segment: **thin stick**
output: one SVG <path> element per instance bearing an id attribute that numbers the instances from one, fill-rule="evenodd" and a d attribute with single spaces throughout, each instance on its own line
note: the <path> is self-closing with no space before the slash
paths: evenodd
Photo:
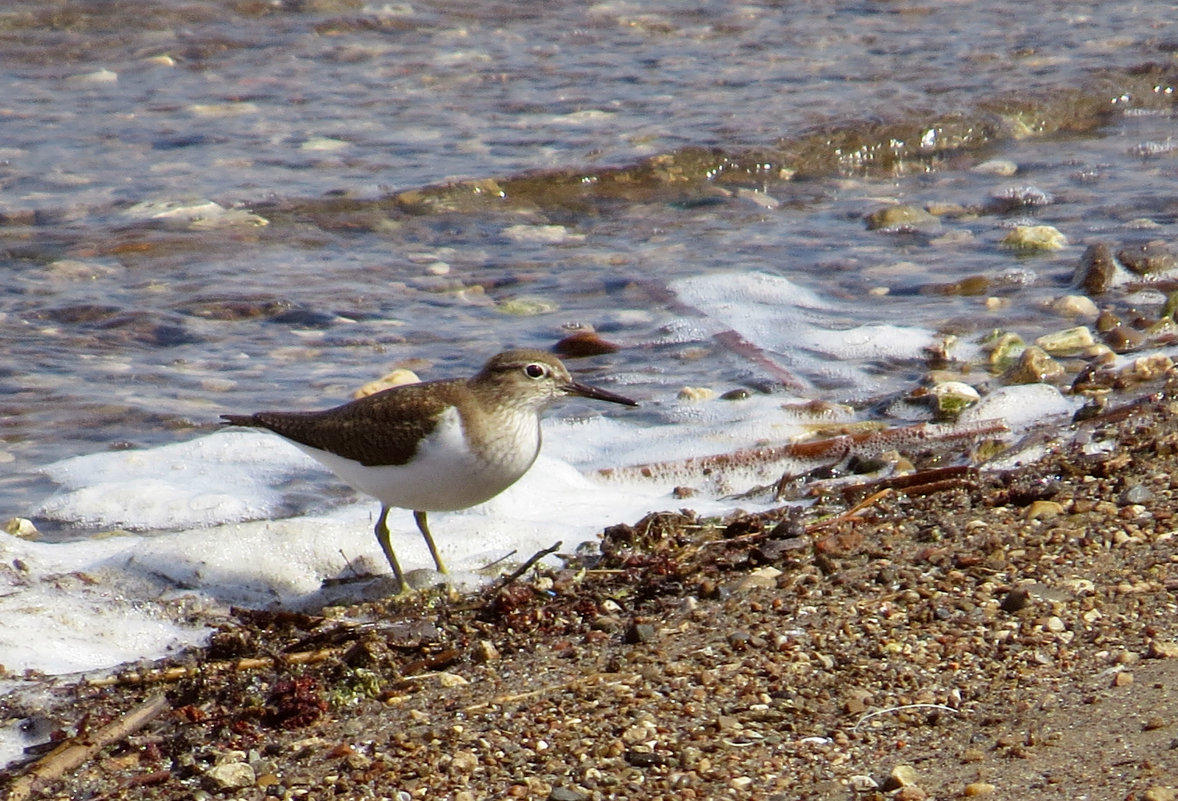
<path id="1" fill-rule="evenodd" d="M 246 671 L 272 668 L 279 664 L 312 664 L 324 661 L 342 652 L 342 648 L 325 648 L 320 650 L 289 653 L 276 657 L 252 657 L 208 663 L 194 667 L 179 666 L 143 672 L 133 672 L 113 675 L 86 681 L 87 686 L 100 687 L 158 682 L 164 683 L 176 681 L 199 673 L 220 670 Z"/>
<path id="2" fill-rule="evenodd" d="M 492 595 L 496 594 L 509 584 L 516 580 L 523 575 L 535 564 L 541 559 L 557 551 L 562 545 L 562 541 L 557 541 L 555 544 L 534 554 L 527 560 L 516 570 L 500 579 L 487 594 Z"/>
<path id="3" fill-rule="evenodd" d="M 892 488 L 885 488 L 874 493 L 843 513 L 833 517 L 818 521 L 806 527 L 807 533 L 851 519 L 868 507 L 873 505 L 885 497 L 893 493 Z"/>
<path id="4" fill-rule="evenodd" d="M 35 763 L 26 774 L 13 783 L 8 797 L 9 801 L 25 801 L 38 791 L 85 763 L 106 746 L 120 740 L 137 731 L 170 706 L 165 694 L 158 694 L 150 698 L 123 716 L 93 733 L 83 733 L 67 740 Z"/>

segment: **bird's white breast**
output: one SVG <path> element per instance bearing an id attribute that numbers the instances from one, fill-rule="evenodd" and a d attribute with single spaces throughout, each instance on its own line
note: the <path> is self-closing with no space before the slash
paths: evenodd
<path id="1" fill-rule="evenodd" d="M 485 502 L 511 485 L 529 469 L 538 454 L 540 445 L 539 421 L 535 413 L 511 415 L 493 431 L 483 432 L 482 449 L 468 448 L 461 419 L 456 409 L 450 408 L 442 416 L 432 434 L 420 443 L 413 459 L 404 465 L 388 466 L 366 466 L 323 450 L 293 442 L 351 486 L 380 500 L 382 504 L 420 511 L 452 511 Z"/>

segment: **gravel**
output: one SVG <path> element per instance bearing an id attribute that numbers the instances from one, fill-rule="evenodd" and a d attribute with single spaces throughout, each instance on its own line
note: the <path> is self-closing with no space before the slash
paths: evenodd
<path id="1" fill-rule="evenodd" d="M 136 731 L 113 738 L 75 769 L 30 783 L 53 759 L 40 754 L 5 778 L 12 797 L 167 799 L 215 798 L 596 799 L 903 799 L 981 797 L 1128 799 L 1175 798 L 1178 770 L 1178 635 L 1174 507 L 1178 488 L 1178 395 L 1171 390 L 1076 424 L 1039 463 L 1006 472 L 981 470 L 926 496 L 885 489 L 852 514 L 834 486 L 814 484 L 819 500 L 803 514 L 789 508 L 716 520 L 681 509 L 605 530 L 601 556 L 460 599 L 438 595 L 324 610 L 321 616 L 239 609 L 205 649 L 98 683 L 47 682 L 36 709 L 8 705 L 6 717 L 48 715 L 60 722 L 56 738 L 75 745 L 163 692 L 165 709 Z"/>

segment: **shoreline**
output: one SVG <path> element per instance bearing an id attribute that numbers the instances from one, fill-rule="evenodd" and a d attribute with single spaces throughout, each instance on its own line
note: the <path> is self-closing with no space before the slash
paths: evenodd
<path id="1" fill-rule="evenodd" d="M 804 512 L 781 510 L 711 521 L 683 511 L 659 513 L 605 530 L 600 561 L 511 581 L 493 593 L 453 600 L 427 593 L 406 604 L 368 603 L 319 615 L 237 610 L 208 646 L 148 666 L 171 674 L 48 686 L 39 711 L 4 702 L 5 718 L 40 713 L 56 721 L 64 747 L 99 744 L 76 768 L 31 780 L 53 757 L 13 768 L 4 782 L 9 798 L 111 797 L 139 799 L 388 797 L 427 798 L 948 798 L 993 793 L 998 796 L 1174 799 L 1178 762 L 1178 701 L 1167 690 L 1178 678 L 1178 553 L 1173 515 L 1178 486 L 1178 396 L 1172 388 L 1074 426 L 1082 432 L 1031 466 L 977 473 L 925 495 L 879 490 L 856 511 L 834 493 Z M 133 732 L 118 724 L 150 712 Z"/>

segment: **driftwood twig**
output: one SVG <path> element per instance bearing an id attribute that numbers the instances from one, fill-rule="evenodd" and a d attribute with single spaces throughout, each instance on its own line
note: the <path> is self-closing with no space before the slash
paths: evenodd
<path id="1" fill-rule="evenodd" d="M 87 762 L 103 748 L 136 732 L 169 707 L 168 699 L 161 693 L 151 697 L 120 718 L 93 732 L 84 732 L 67 740 L 32 765 L 28 772 L 12 784 L 7 801 L 26 801 L 36 792 Z"/>

